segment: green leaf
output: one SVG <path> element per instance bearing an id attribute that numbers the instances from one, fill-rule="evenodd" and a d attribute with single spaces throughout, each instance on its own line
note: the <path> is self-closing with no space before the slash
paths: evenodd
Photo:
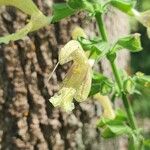
<path id="1" fill-rule="evenodd" d="M 127 116 L 126 112 L 125 112 L 120 109 L 116 110 L 116 115 L 115 120 L 117 121 L 124 122 L 122 121 L 127 121 Z"/>
<path id="2" fill-rule="evenodd" d="M 133 7 L 133 3 L 131 1 L 123 0 L 111 0 L 110 2 L 112 6 L 113 6 L 117 8 L 123 12 L 127 13 L 129 15 L 133 15 L 132 10 Z"/>
<path id="3" fill-rule="evenodd" d="M 81 9 L 86 10 L 92 13 L 94 12 L 94 10 L 93 3 L 95 2 L 91 2 L 87 0 L 68 0 L 68 2 L 67 2 L 69 6 L 70 7 L 74 9 Z"/>
<path id="4" fill-rule="evenodd" d="M 142 50 L 142 48 L 140 38 L 140 34 L 136 33 L 131 35 L 130 35 L 126 37 L 121 38 L 115 43 L 107 54 L 107 58 L 112 62 L 116 59 L 116 52 L 124 48 L 129 50 L 131 52 L 138 52 Z"/>
<path id="5" fill-rule="evenodd" d="M 105 138 L 110 138 L 125 134 L 127 134 L 127 135 L 131 133 L 132 133 L 132 129 L 126 125 L 107 125 L 103 131 L 102 133 L 102 137 Z"/>
<path id="6" fill-rule="evenodd" d="M 68 0 L 67 3 L 69 6 L 70 7 L 73 9 L 80 9 L 84 7 L 83 2 L 82 0 Z"/>
<path id="7" fill-rule="evenodd" d="M 113 88 L 113 82 L 102 74 L 98 73 L 94 73 L 92 79 L 92 85 L 91 90 L 89 96 L 92 96 L 99 92 L 104 95 L 111 93 Z"/>
<path id="8" fill-rule="evenodd" d="M 126 113 L 119 109 L 115 111 L 117 112 L 115 113 L 116 115 L 115 119 L 111 120 L 113 119 L 109 119 L 101 117 L 99 121 L 98 122 L 97 126 L 100 127 L 105 127 L 107 125 L 125 125 L 123 124 L 127 121 L 127 117 Z"/>
<path id="9" fill-rule="evenodd" d="M 92 40 L 89 40 L 82 37 L 81 37 L 79 38 L 78 39 L 78 40 L 82 46 L 85 51 L 89 51 L 90 55 L 90 58 L 92 58 L 98 61 L 103 57 L 105 56 L 108 51 L 110 47 L 108 43 L 107 42 L 103 42 L 99 37 Z"/>
<path id="10" fill-rule="evenodd" d="M 71 9 L 73 8 L 69 7 L 67 3 L 55 3 L 53 6 L 53 14 L 52 23 L 57 22 L 62 19 L 69 16 L 73 15 L 77 10 L 75 9 Z"/>
<path id="11" fill-rule="evenodd" d="M 113 119 L 109 119 L 101 117 L 101 118 L 98 123 L 97 125 L 100 129 L 103 137 L 106 138 L 111 138 L 119 135 L 126 134 L 132 134 L 132 130 L 129 126 L 125 125 L 127 121 L 127 117 L 126 113 L 121 110 L 117 110 L 116 112 L 116 116 L 115 119 L 111 120 Z"/>

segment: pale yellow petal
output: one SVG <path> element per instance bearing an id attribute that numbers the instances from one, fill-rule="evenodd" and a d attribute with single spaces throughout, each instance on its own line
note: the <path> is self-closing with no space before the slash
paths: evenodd
<path id="1" fill-rule="evenodd" d="M 72 101 L 73 101 L 73 98 L 75 94 L 76 90 L 72 88 L 68 88 L 62 87 L 64 88 L 60 89 L 60 91 L 52 97 L 51 97 L 49 101 L 53 104 L 54 107 L 59 107 L 63 109 L 64 111 L 69 112 L 73 110 L 74 109 L 74 105 Z"/>
<path id="2" fill-rule="evenodd" d="M 13 6 L 21 10 L 26 13 L 26 14 L 31 15 L 36 12 L 39 12 L 39 10 L 32 0 L 0 0 L 0 6 L 4 5 L 9 6 Z"/>
<path id="3" fill-rule="evenodd" d="M 114 119 L 115 117 L 115 113 L 112 107 L 112 104 L 109 98 L 107 97 L 109 96 L 104 96 L 99 93 L 95 95 L 94 94 L 94 98 L 98 101 L 99 101 L 104 110 L 103 115 L 103 117 L 110 119 Z"/>
<path id="4" fill-rule="evenodd" d="M 87 59 L 87 58 L 84 51 L 81 46 L 79 42 L 75 40 L 73 40 L 69 41 L 61 50 L 60 48 L 59 55 L 59 61 L 61 65 L 62 65 L 72 60 L 75 62 L 79 61 L 77 62 L 79 63 L 83 63 L 88 60 Z"/>
<path id="5" fill-rule="evenodd" d="M 90 65 L 89 67 L 85 76 L 85 77 L 80 86 L 78 90 L 77 88 L 77 92 L 75 96 L 75 99 L 79 102 L 85 101 L 87 99 L 91 89 L 92 75 L 92 71 Z"/>
<path id="6" fill-rule="evenodd" d="M 71 35 L 74 40 L 77 40 L 79 38 L 77 37 L 82 37 L 87 38 L 87 36 L 85 32 L 80 26 L 76 26 L 72 31 Z"/>

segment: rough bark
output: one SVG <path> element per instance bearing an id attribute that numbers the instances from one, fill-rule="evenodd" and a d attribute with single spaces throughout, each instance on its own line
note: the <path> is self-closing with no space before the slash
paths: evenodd
<path id="1" fill-rule="evenodd" d="M 84 14 L 81 13 L 76 16 L 73 16 L 71 19 L 63 20 L 53 25 L 50 25 L 36 32 L 29 34 L 29 36 L 22 40 L 5 45 L 0 45 L 0 149 L 7 150 L 31 150 L 35 149 L 44 150 L 69 150 L 96 150 L 113 148 L 117 149 L 118 146 L 115 141 L 107 142 L 100 139 L 100 134 L 96 128 L 96 120 L 99 118 L 101 110 L 100 105 L 96 102 L 90 100 L 80 104 L 76 103 L 76 109 L 70 114 L 68 114 L 59 109 L 54 108 L 49 102 L 48 100 L 58 89 L 58 84 L 63 78 L 68 66 L 61 67 L 60 65 L 47 85 L 47 79 L 57 61 L 59 48 L 70 40 L 70 32 L 73 26 L 77 24 L 85 28 L 85 29 L 90 36 L 94 35 L 96 25 L 86 19 Z M 25 24 L 27 16 L 21 12 L 11 7 L 2 7 L 0 10 L 0 35 L 11 33 Z M 128 25 L 126 16 L 118 11 L 110 10 L 106 17 L 106 22 L 110 35 L 110 39 L 115 40 L 118 36 L 128 33 Z M 120 67 L 126 67 L 128 60 L 128 53 L 122 51 L 119 55 L 118 59 Z M 48 15 L 52 15 L 48 6 L 41 0 L 36 0 L 36 3 L 43 12 Z M 110 75 L 110 69 L 107 61 L 103 59 L 99 67 L 106 74 Z"/>

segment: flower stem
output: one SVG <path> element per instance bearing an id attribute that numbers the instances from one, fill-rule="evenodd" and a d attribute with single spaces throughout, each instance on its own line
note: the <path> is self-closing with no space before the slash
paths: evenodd
<path id="1" fill-rule="evenodd" d="M 115 62 L 111 62 L 110 60 L 110 62 L 112 69 L 114 75 L 120 91 L 122 100 L 123 100 L 123 103 L 128 116 L 129 123 L 131 127 L 131 128 L 135 130 L 137 127 L 135 122 L 134 115 L 132 108 L 127 98 L 127 97 L 123 91 L 122 81 L 120 75 L 116 66 L 116 63 Z"/>
<path id="2" fill-rule="evenodd" d="M 128 120 L 130 126 L 133 130 L 137 130 L 137 126 L 135 120 L 134 114 L 130 103 L 128 99 L 126 94 L 124 93 L 123 89 L 123 85 L 122 80 L 120 75 L 116 64 L 115 61 L 111 61 L 108 57 L 108 59 L 111 65 L 112 71 L 118 86 L 120 91 L 121 96 L 123 103 L 124 106 L 127 114 Z M 99 30 L 101 34 L 103 41 L 104 41 L 108 42 L 108 38 L 106 30 L 102 16 L 102 14 L 100 13 L 96 13 L 95 17 L 98 25 Z M 132 140 L 129 138 L 129 149 L 135 150 L 138 149 L 134 147 L 136 147 L 136 143 L 135 145 L 133 138 Z M 143 149 L 142 148 L 143 142 L 142 138 L 137 137 L 139 140 L 138 145 L 139 149 Z M 132 146 L 132 148 L 130 148 L 131 144 Z M 141 148 L 140 147 L 141 145 Z"/>
<path id="3" fill-rule="evenodd" d="M 134 117 L 134 114 L 131 106 L 128 100 L 126 95 L 124 94 L 123 90 L 122 81 L 118 70 L 115 62 L 113 60 L 113 62 L 109 60 L 111 65 L 114 76 L 118 86 L 121 93 L 121 95 L 125 109 L 127 113 L 128 118 L 130 126 L 131 126 L 131 128 L 135 130 L 137 128 L 136 125 Z M 108 39 L 104 23 L 102 18 L 102 14 L 101 13 L 97 13 L 95 16 L 98 26 L 100 32 L 103 40 L 106 41 L 108 41 Z"/>
<path id="4" fill-rule="evenodd" d="M 97 12 L 95 16 L 98 26 L 99 30 L 103 40 L 106 41 L 108 41 L 108 39 L 106 31 L 105 26 L 103 22 L 102 14 L 98 12 L 98 14 Z"/>

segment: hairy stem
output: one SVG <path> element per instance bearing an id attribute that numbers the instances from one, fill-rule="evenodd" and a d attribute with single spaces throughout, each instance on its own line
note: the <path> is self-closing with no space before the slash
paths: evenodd
<path id="1" fill-rule="evenodd" d="M 102 14 L 98 12 L 99 13 L 96 13 L 95 17 L 97 21 L 98 27 L 101 35 L 104 41 L 108 41 L 108 39 L 106 31 L 105 26 L 103 22 Z"/>
<path id="2" fill-rule="evenodd" d="M 136 125 L 134 117 L 134 114 L 131 106 L 128 100 L 126 95 L 124 94 L 122 85 L 122 81 L 116 66 L 115 62 L 110 62 L 112 69 L 114 75 L 120 91 L 121 93 L 121 95 L 125 109 L 127 113 L 129 122 L 131 127 L 133 128 L 131 129 L 136 129 L 137 128 Z"/>
<path id="3" fill-rule="evenodd" d="M 118 71 L 117 66 L 115 63 L 116 62 L 112 62 L 109 60 L 111 65 L 114 76 L 118 86 L 121 93 L 121 95 L 125 109 L 127 113 L 129 122 L 131 127 L 134 129 L 136 129 L 136 125 L 134 117 L 134 112 L 133 114 L 132 108 L 128 100 L 126 95 L 124 93 L 122 89 L 123 89 L 122 87 L 122 83 L 120 75 Z M 104 41 L 108 41 L 108 39 L 105 26 L 102 18 L 102 14 L 101 13 L 97 13 L 96 16 L 95 15 L 97 21 L 98 27 L 100 31 L 102 37 Z"/>
<path id="4" fill-rule="evenodd" d="M 124 106 L 127 114 L 130 127 L 134 130 L 138 129 L 137 128 L 137 126 L 135 120 L 133 111 L 126 94 L 124 93 L 123 88 L 122 80 L 120 75 L 116 64 L 115 61 L 110 61 L 108 57 L 109 63 L 110 62 L 113 73 L 118 86 L 121 94 L 121 96 L 123 103 Z M 101 13 L 97 13 L 95 16 L 98 26 L 100 32 L 103 40 L 104 41 L 108 42 L 108 38 L 105 26 L 103 20 L 102 15 Z M 129 143 L 129 145 L 133 145 L 131 146 L 135 147 L 136 143 L 135 145 L 133 138 L 132 141 L 130 138 Z M 140 145 L 140 144 L 142 140 L 140 140 L 138 145 Z M 132 150 L 134 149 L 135 150 L 136 148 L 132 148 Z M 138 149 L 143 149 L 141 148 L 140 148 Z M 130 146 L 129 147 L 130 150 Z"/>

